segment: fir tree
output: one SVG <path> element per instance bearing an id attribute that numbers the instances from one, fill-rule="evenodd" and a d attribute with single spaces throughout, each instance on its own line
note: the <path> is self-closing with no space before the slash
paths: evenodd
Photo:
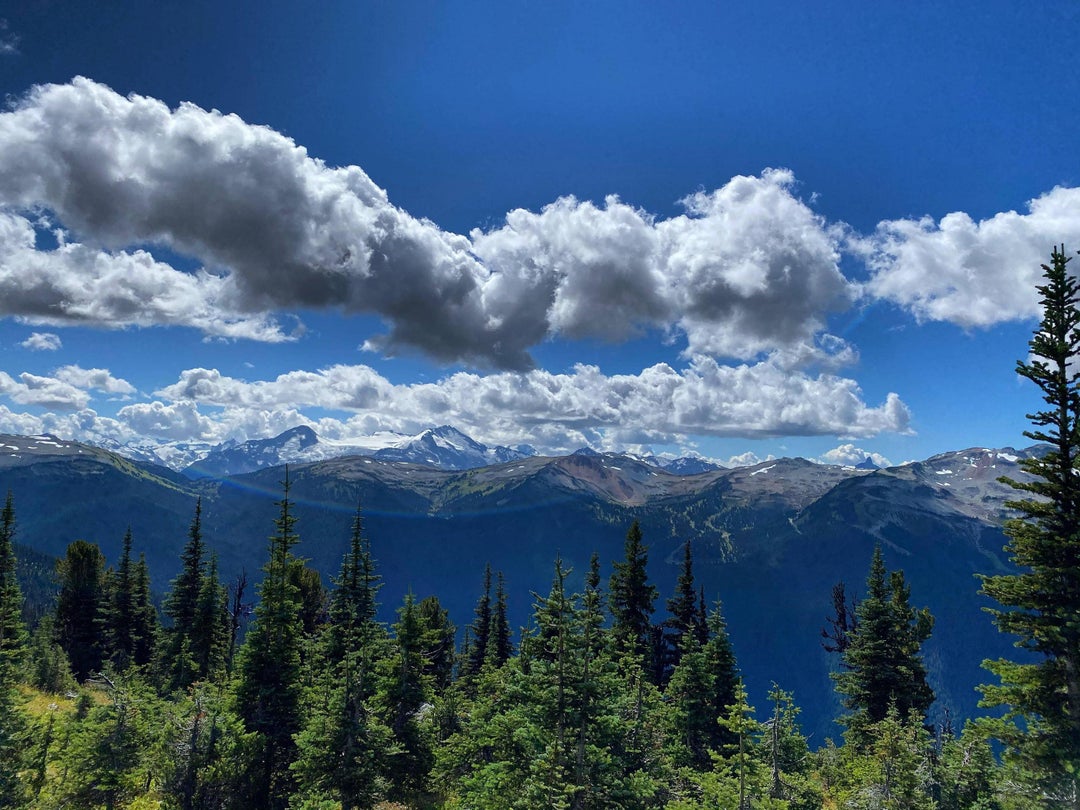
<path id="1" fill-rule="evenodd" d="M 13 496 L 9 490 L 0 518 L 0 683 L 13 678 L 23 654 L 27 633 L 22 617 L 23 600 L 17 577 L 16 557 L 14 550 L 15 518 Z"/>
<path id="2" fill-rule="evenodd" d="M 410 592 L 398 612 L 398 621 L 393 625 L 394 639 L 391 655 L 379 663 L 379 685 L 374 700 L 381 720 L 392 733 L 392 744 L 386 752 L 385 771 L 389 786 L 387 795 L 390 800 L 414 804 L 422 802 L 428 790 L 427 776 L 435 761 L 429 734 L 422 724 L 422 710 L 432 696 L 430 680 L 424 673 L 425 662 L 423 656 L 423 629 L 414 597 Z"/>
<path id="3" fill-rule="evenodd" d="M 435 595 L 423 598 L 417 607 L 423 629 L 424 646 L 423 657 L 425 662 L 424 674 L 429 677 L 436 694 L 441 694 L 451 685 L 455 658 L 454 644 L 456 629 L 449 617 L 449 612 L 443 608 Z"/>
<path id="4" fill-rule="evenodd" d="M 497 576 L 494 610 L 492 610 L 485 657 L 485 664 L 498 668 L 507 662 L 513 653 L 513 647 L 507 611 L 507 599 L 503 574 L 500 570 Z"/>
<path id="5" fill-rule="evenodd" d="M 698 619 L 698 607 L 692 567 L 692 553 L 691 544 L 688 540 L 684 545 L 684 558 L 673 597 L 667 600 L 667 609 L 670 617 L 664 624 L 668 631 L 665 670 L 678 666 L 682 656 L 685 643 L 692 639 L 697 640 L 695 632 Z"/>
<path id="6" fill-rule="evenodd" d="M 17 776 L 22 748 L 20 737 L 24 726 L 23 718 L 16 704 L 15 686 L 18 668 L 24 651 L 26 632 L 21 616 L 22 600 L 16 576 L 16 561 L 13 546 L 15 524 L 13 498 L 9 490 L 0 519 L 0 763 L 0 807 L 14 807 L 18 805 L 21 789 Z"/>
<path id="7" fill-rule="evenodd" d="M 656 588 L 648 583 L 647 566 L 648 557 L 647 548 L 643 543 L 639 523 L 635 520 L 628 531 L 625 543 L 625 560 L 614 563 L 614 570 L 609 582 L 609 603 L 613 621 L 612 630 L 617 652 L 621 655 L 629 655 L 641 661 L 646 670 L 651 671 L 653 643 L 653 635 L 651 619 L 657 594 Z"/>
<path id="8" fill-rule="evenodd" d="M 1007 550 L 1021 573 L 983 577 L 983 590 L 1003 607 L 992 612 L 1000 630 L 1018 637 L 1017 646 L 1035 653 L 1038 661 L 1022 663 L 1002 659 L 983 663 L 1001 682 L 982 688 L 985 706 L 1008 706 L 1005 721 L 985 723 L 1007 745 L 1010 758 L 1035 774 L 1045 790 L 1064 806 L 1080 808 L 1080 620 L 1080 475 L 1080 372 L 1076 369 L 1080 347 L 1080 284 L 1068 269 L 1064 246 L 1053 249 L 1050 266 L 1043 265 L 1045 284 L 1038 286 L 1043 317 L 1029 344 L 1031 360 L 1017 362 L 1016 371 L 1037 386 L 1047 407 L 1027 416 L 1034 428 L 1023 435 L 1051 446 L 1047 453 L 1021 460 L 1021 468 L 1034 479 L 1028 482 L 1002 480 L 1031 497 L 1006 504 L 1020 515 L 1006 524 Z"/>
<path id="9" fill-rule="evenodd" d="M 106 594 L 104 558 L 98 546 L 82 540 L 76 540 L 67 547 L 65 557 L 58 562 L 58 573 L 61 584 L 56 611 L 56 630 L 59 641 L 69 659 L 74 676 L 82 682 L 92 671 L 101 670 L 102 659 L 98 628 L 98 617 Z"/>
<path id="10" fill-rule="evenodd" d="M 227 592 L 219 580 L 216 554 L 211 556 L 206 575 L 203 579 L 190 632 L 190 650 L 193 680 L 208 680 L 220 676 L 224 671 L 228 642 Z"/>
<path id="11" fill-rule="evenodd" d="M 711 750 L 720 751 L 724 745 L 732 744 L 732 736 L 727 728 L 714 722 L 735 702 L 741 678 L 734 652 L 723 616 L 721 603 L 717 601 L 708 617 L 709 638 L 702 651 L 706 670 L 710 675 L 711 683 L 702 709 L 708 730 L 707 743 Z"/>
<path id="12" fill-rule="evenodd" d="M 133 662 L 139 666 L 145 666 L 151 663 L 155 657 L 160 628 L 157 612 L 151 592 L 149 570 L 144 554 L 140 552 L 140 557 L 133 574 L 133 627 L 131 635 L 133 640 Z"/>
<path id="13" fill-rule="evenodd" d="M 869 728 L 884 720 L 892 707 L 905 719 L 913 713 L 924 719 L 935 697 L 926 680 L 926 670 L 920 654 L 921 645 L 930 636 L 933 620 L 927 609 L 915 610 L 909 605 L 910 591 L 900 570 L 887 575 L 880 547 L 875 547 L 868 576 L 866 597 L 859 603 L 856 612 L 856 626 L 843 657 L 845 671 L 832 674 L 844 705 L 850 712 L 841 720 L 847 728 L 848 740 L 861 750 L 870 744 Z"/>
<path id="14" fill-rule="evenodd" d="M 463 655 L 463 674 L 467 677 L 479 674 L 487 657 L 487 650 L 490 633 L 492 612 L 491 607 L 491 571 L 490 564 L 486 564 L 484 574 L 484 589 L 474 611 L 475 619 L 468 629 L 468 644 Z"/>
<path id="15" fill-rule="evenodd" d="M 122 543 L 122 553 L 115 573 L 112 578 L 111 591 L 102 611 L 102 628 L 110 659 L 120 671 L 133 661 L 136 640 L 134 635 L 136 631 L 134 605 L 135 574 L 131 558 L 132 534 L 130 526 L 125 533 Z"/>
<path id="16" fill-rule="evenodd" d="M 201 498 L 196 501 L 195 513 L 189 529 L 189 536 L 181 555 L 181 571 L 172 583 L 172 588 L 164 603 L 164 613 L 170 623 L 165 633 L 165 640 L 162 652 L 165 684 L 169 690 L 186 688 L 196 679 L 197 675 L 194 658 L 192 630 L 206 569 L 205 546 L 202 538 L 201 521 Z"/>
<path id="17" fill-rule="evenodd" d="M 293 529 L 296 519 L 292 512 L 289 475 L 287 466 L 275 532 L 269 539 L 269 559 L 263 570 L 265 575 L 258 588 L 260 600 L 255 610 L 255 618 L 241 653 L 236 695 L 241 717 L 248 731 L 255 733 L 252 780 L 254 806 L 277 810 L 286 806 L 294 781 L 290 766 L 297 752 L 293 736 L 300 729 L 301 709 L 301 650 L 303 631 L 300 596 L 291 571 L 302 564 L 291 551 L 300 539 Z"/>
<path id="18" fill-rule="evenodd" d="M 369 704 L 376 687 L 375 666 L 386 650 L 385 629 L 375 621 L 379 584 L 368 541 L 363 534 L 359 508 L 354 519 L 350 544 L 330 599 L 327 625 L 322 636 L 318 659 L 313 665 L 319 670 L 308 696 L 309 709 L 302 732 L 297 736 L 298 756 L 292 767 L 298 779 L 298 796 L 315 801 L 321 796 L 339 802 L 343 808 L 370 808 L 383 789 L 384 753 L 392 746 L 390 730 L 372 713 Z"/>

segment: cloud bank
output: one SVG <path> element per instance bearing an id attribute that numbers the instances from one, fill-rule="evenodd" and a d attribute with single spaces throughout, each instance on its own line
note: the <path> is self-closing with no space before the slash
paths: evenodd
<path id="1" fill-rule="evenodd" d="M 602 206 L 563 197 L 537 213 L 517 209 L 498 227 L 464 236 L 447 232 L 396 207 L 358 166 L 331 168 L 274 130 L 186 103 L 173 110 L 153 98 L 123 95 L 79 77 L 69 84 L 37 86 L 0 117 L 0 293 L 5 312 L 39 324 L 86 323 L 104 326 L 182 324 L 217 336 L 286 340 L 275 313 L 314 307 L 380 315 L 390 328 L 369 343 L 385 352 L 417 349 L 438 360 L 520 370 L 531 367 L 530 348 L 551 335 L 619 340 L 648 327 L 685 333 L 689 352 L 746 359 L 767 351 L 812 343 L 830 310 L 847 306 L 851 290 L 838 265 L 837 235 L 795 195 L 793 174 L 773 169 L 684 199 L 687 214 L 661 221 L 610 196 Z M 139 247 L 161 245 L 202 264 L 196 273 L 177 270 Z M 41 211 L 60 220 L 57 248 L 40 248 L 34 226 Z M 34 267 L 33 279 L 12 269 Z"/>
<path id="2" fill-rule="evenodd" d="M 369 433 L 379 430 L 414 431 L 434 423 L 449 422 L 489 443 L 515 444 L 525 439 L 548 450 L 571 450 L 585 443 L 601 446 L 684 441 L 688 435 L 759 437 L 822 435 L 873 436 L 885 431 L 902 432 L 909 430 L 909 412 L 894 393 L 876 408 L 866 405 L 855 382 L 828 374 L 813 376 L 795 373 L 769 362 L 750 365 L 728 366 L 700 357 L 680 372 L 661 362 L 634 375 L 605 376 L 595 366 L 579 365 L 568 375 L 536 370 L 524 374 L 500 373 L 483 376 L 461 371 L 436 383 L 392 384 L 370 367 L 337 365 L 315 372 L 297 371 L 269 380 L 249 382 L 227 376 L 214 369 L 188 369 L 177 382 L 156 392 L 165 402 L 125 406 L 118 416 L 129 421 L 150 413 L 186 405 L 264 413 L 291 409 L 317 408 L 355 413 L 353 428 Z"/>

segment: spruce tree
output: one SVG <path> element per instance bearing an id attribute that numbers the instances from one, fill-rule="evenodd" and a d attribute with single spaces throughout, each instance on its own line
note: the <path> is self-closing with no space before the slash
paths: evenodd
<path id="1" fill-rule="evenodd" d="M 485 663 L 496 668 L 506 663 L 513 654 L 513 647 L 507 609 L 507 598 L 504 579 L 501 570 L 497 576 L 495 599 L 495 604 L 492 611 L 485 658 Z"/>
<path id="2" fill-rule="evenodd" d="M 369 706 L 376 687 L 375 665 L 386 652 L 385 629 L 375 621 L 378 580 L 368 541 L 363 534 L 359 508 L 353 524 L 350 546 L 346 554 L 330 600 L 328 622 L 322 634 L 316 661 L 311 665 L 317 672 L 307 698 L 308 710 L 302 731 L 297 735 L 298 757 L 292 768 L 298 779 L 298 797 L 314 802 L 323 797 L 339 802 L 342 808 L 368 808 L 380 795 L 385 752 L 393 745 L 390 731 L 374 714 Z"/>
<path id="3" fill-rule="evenodd" d="M 1000 722 L 987 721 L 995 736 L 1006 744 L 1009 758 L 1036 774 L 1043 788 L 1065 806 L 1080 808 L 1080 619 L 1080 461 L 1080 372 L 1077 367 L 1080 344 L 1080 283 L 1069 272 L 1063 246 L 1052 251 L 1050 265 L 1043 265 L 1045 284 L 1038 286 L 1043 318 L 1029 343 L 1029 360 L 1017 362 L 1016 371 L 1037 386 L 1047 408 L 1028 415 L 1034 429 L 1024 433 L 1030 439 L 1050 445 L 1047 453 L 1021 460 L 1021 468 L 1033 478 L 1026 482 L 1002 479 L 1027 497 L 1007 504 L 1019 514 L 1005 526 L 1009 542 L 1006 548 L 1020 572 L 1016 574 L 983 577 L 983 591 L 1003 607 L 991 611 L 1000 630 L 1018 637 L 1017 646 L 1034 653 L 1036 660 L 1022 663 L 1003 659 L 983 663 L 1000 681 L 982 688 L 985 706 L 1008 706 L 1006 718 Z"/>
<path id="4" fill-rule="evenodd" d="M 135 628 L 134 601 L 135 573 L 131 558 L 132 536 L 129 526 L 122 541 L 122 553 L 112 580 L 111 592 L 102 611 L 102 631 L 108 650 L 109 658 L 118 669 L 123 670 L 133 661 L 135 646 Z"/>
<path id="5" fill-rule="evenodd" d="M 684 644 L 692 638 L 697 641 L 695 632 L 698 619 L 697 593 L 695 592 L 691 543 L 687 541 L 684 545 L 684 558 L 673 597 L 667 600 L 667 609 L 670 616 L 663 625 L 668 629 L 665 669 L 677 667 L 682 656 Z"/>
<path id="6" fill-rule="evenodd" d="M 228 627 L 227 594 L 219 579 L 216 554 L 211 556 L 196 604 L 190 632 L 190 650 L 193 680 L 209 680 L 220 676 L 224 671 L 228 642 Z"/>
<path id="7" fill-rule="evenodd" d="M 197 675 L 194 658 L 192 630 L 206 571 L 205 550 L 201 526 L 201 497 L 196 502 L 195 513 L 189 529 L 189 536 L 181 555 L 181 571 L 172 583 L 172 588 L 164 603 L 164 613 L 170 623 L 165 632 L 162 666 L 165 684 L 169 690 L 184 689 L 197 679 Z"/>
<path id="8" fill-rule="evenodd" d="M 709 638 L 702 650 L 706 669 L 710 674 L 711 681 L 703 708 L 708 747 L 714 751 L 720 751 L 722 747 L 733 742 L 730 731 L 725 727 L 715 723 L 736 700 L 741 679 L 734 650 L 728 634 L 721 603 L 717 601 L 708 617 Z"/>
<path id="9" fill-rule="evenodd" d="M 463 676 L 473 676 L 479 674 L 487 657 L 487 650 L 491 627 L 492 610 L 491 605 L 491 565 L 486 563 L 484 573 L 484 587 L 483 592 L 474 610 L 475 619 L 468 629 L 468 643 L 463 655 Z"/>
<path id="10" fill-rule="evenodd" d="M 76 540 L 67 547 L 65 556 L 57 565 L 61 585 L 56 608 L 56 627 L 57 637 L 71 664 L 73 675 L 81 682 L 92 672 L 101 670 L 102 654 L 98 629 L 98 618 L 106 595 L 104 558 L 98 546 L 83 540 Z"/>
<path id="11" fill-rule="evenodd" d="M 424 674 L 430 678 L 435 693 L 440 695 L 451 685 L 455 658 L 454 644 L 456 629 L 449 617 L 449 612 L 443 608 L 435 595 L 424 598 L 418 605 L 418 609 L 423 630 L 424 646 L 423 658 L 425 662 Z"/>
<path id="12" fill-rule="evenodd" d="M 4 763 L 0 768 L 0 807 L 16 807 L 22 791 L 17 776 L 22 748 L 21 734 L 24 726 L 23 718 L 16 704 L 15 686 L 17 669 L 24 651 L 26 634 L 21 615 L 22 605 L 21 593 L 16 578 L 16 561 L 13 546 L 15 524 L 13 498 L 9 490 L 3 511 L 0 515 L 0 762 Z"/>
<path id="13" fill-rule="evenodd" d="M 17 577 L 16 557 L 14 550 L 15 518 L 13 496 L 9 490 L 0 518 L 0 682 L 13 677 L 24 650 L 27 633 L 22 617 L 23 600 Z"/>
<path id="14" fill-rule="evenodd" d="M 652 672 L 653 628 L 651 620 L 657 595 L 656 587 L 649 584 L 647 572 L 648 552 L 643 542 L 639 523 L 635 520 L 628 531 L 625 542 L 625 560 L 615 563 L 609 584 L 609 603 L 613 621 L 612 631 L 617 651 L 620 655 L 628 655 L 639 659 L 646 671 Z"/>
<path id="15" fill-rule="evenodd" d="M 387 796 L 392 801 L 424 805 L 428 787 L 428 774 L 435 762 L 429 734 L 422 725 L 422 709 L 432 696 L 430 678 L 425 674 L 423 627 L 414 597 L 410 592 L 398 612 L 398 621 L 393 625 L 394 637 L 391 654 L 379 662 L 378 688 L 373 701 L 381 721 L 392 733 L 392 743 L 385 753 L 385 774 L 389 784 Z"/>
<path id="16" fill-rule="evenodd" d="M 241 653 L 236 695 L 239 712 L 247 730 L 255 734 L 251 779 L 253 806 L 278 810 L 286 806 L 294 781 L 290 766 L 297 753 L 293 736 L 301 727 L 301 649 L 303 638 L 300 595 L 294 581 L 293 569 L 303 564 L 291 551 L 299 540 L 294 528 L 296 519 L 292 512 L 289 475 L 286 467 L 282 501 L 278 501 L 279 515 L 275 521 L 276 531 L 269 539 L 269 560 L 263 569 L 265 577 L 258 587 L 260 600 L 255 610 L 255 618 Z"/>
<path id="17" fill-rule="evenodd" d="M 132 636 L 134 644 L 133 649 L 133 662 L 139 666 L 145 666 L 151 663 L 155 657 L 160 629 L 157 610 L 154 604 L 150 584 L 149 570 L 144 553 L 140 553 L 140 558 L 134 569 L 133 580 L 133 625 Z"/>
<path id="18" fill-rule="evenodd" d="M 831 674 L 848 713 L 841 721 L 847 727 L 847 739 L 862 751 L 872 742 L 871 727 L 883 721 L 892 708 L 904 719 L 913 713 L 924 720 L 935 697 L 926 679 L 926 670 L 920 654 L 921 645 L 930 635 L 934 620 L 927 609 L 916 610 L 910 606 L 910 591 L 900 570 L 887 574 L 879 545 L 873 553 L 865 597 L 856 608 L 856 625 L 843 656 L 845 671 Z"/>

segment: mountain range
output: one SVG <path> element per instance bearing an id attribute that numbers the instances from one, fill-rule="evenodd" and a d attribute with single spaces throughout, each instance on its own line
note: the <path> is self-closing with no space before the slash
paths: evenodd
<path id="1" fill-rule="evenodd" d="M 388 461 L 400 461 L 427 465 L 446 470 L 464 470 L 507 462 L 536 455 L 536 450 L 526 443 L 513 447 L 484 445 L 451 426 L 445 425 L 426 429 L 415 435 L 383 432 L 343 441 L 322 438 L 310 427 L 302 425 L 287 430 L 275 437 L 243 441 L 230 440 L 220 444 L 142 440 L 124 443 L 109 439 L 101 439 L 96 445 L 132 460 L 165 467 L 193 478 L 231 476 L 269 467 L 326 460 L 331 458 L 362 455 Z M 677 474 L 693 474 L 721 468 L 718 464 L 696 457 L 665 459 L 654 456 L 634 456 L 640 460 Z M 596 452 L 583 447 L 581 453 Z"/>
<path id="2" fill-rule="evenodd" d="M 290 463 L 289 475 L 301 541 L 296 551 L 329 582 L 340 566 L 355 511 L 360 506 L 385 585 L 380 594 L 387 621 L 406 592 L 438 595 L 459 628 L 471 620 L 486 562 L 505 573 L 512 621 L 519 627 L 528 624 L 534 593 L 547 593 L 556 554 L 571 568 L 578 588 L 593 550 L 599 553 L 606 574 L 623 555 L 623 540 L 631 521 L 639 520 L 650 549 L 650 574 L 659 591 L 658 613 L 673 590 L 685 542 L 693 545 L 696 578 L 710 600 L 721 599 L 735 649 L 753 698 L 762 701 L 771 680 L 795 692 L 807 730 L 820 736 L 838 733 L 830 720 L 839 713 L 828 672 L 838 664 L 819 646 L 833 584 L 842 579 L 856 595 L 863 585 L 874 544 L 881 544 L 889 567 L 905 569 L 915 606 L 928 605 L 938 621 L 925 649 L 940 712 L 948 707 L 954 719 L 974 714 L 981 659 L 1015 654 L 1009 638 L 999 635 L 984 612 L 976 574 L 1010 570 L 1001 529 L 1011 491 L 998 477 L 1024 478 L 1017 461 L 1037 450 L 975 448 L 881 470 L 823 465 L 802 459 L 777 459 L 752 466 L 679 475 L 628 455 L 581 452 L 562 457 L 523 455 L 504 462 L 454 470 L 372 453 Z M 197 477 L 133 460 L 103 449 L 44 437 L 0 436 L 0 486 L 15 493 L 19 544 L 56 557 L 77 537 L 98 543 L 113 563 L 128 525 L 150 566 L 156 590 L 165 591 L 176 570 L 197 497 L 203 500 L 203 532 L 227 581 L 244 570 L 255 580 L 264 559 L 285 472 L 280 465 L 211 476 L 207 464 Z M 222 469 L 239 469 L 252 458 L 273 461 L 320 446 L 303 428 L 264 446 L 250 443 L 221 451 Z M 432 431 L 428 453 L 485 453 L 489 450 Z"/>

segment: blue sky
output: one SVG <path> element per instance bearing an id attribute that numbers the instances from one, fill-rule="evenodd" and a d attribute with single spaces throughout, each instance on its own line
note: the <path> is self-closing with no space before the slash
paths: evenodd
<path id="1" fill-rule="evenodd" d="M 0 130 L 0 430 L 124 443 L 260 438 L 304 421 L 332 439 L 450 422 L 486 443 L 530 443 L 548 453 L 580 447 L 698 453 L 720 460 L 788 454 L 844 462 L 872 452 L 895 463 L 962 447 L 1019 445 L 1037 393 L 1012 372 L 1035 323 L 1038 268 L 1056 242 L 1080 248 L 1080 171 L 1076 151 L 1080 78 L 1070 55 L 1080 19 L 1071 3 L 440 3 L 89 3 L 33 1 L 0 5 L 0 86 L 8 100 Z"/>

